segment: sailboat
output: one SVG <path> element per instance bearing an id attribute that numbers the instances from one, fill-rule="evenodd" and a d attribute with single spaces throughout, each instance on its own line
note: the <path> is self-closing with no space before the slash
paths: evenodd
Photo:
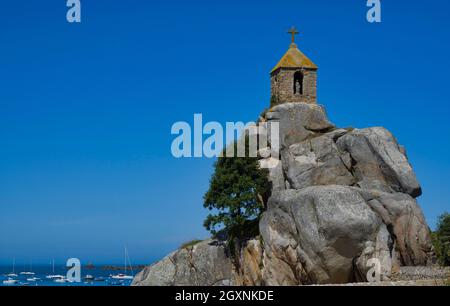
<path id="1" fill-rule="evenodd" d="M 30 262 L 30 269 L 31 270 L 27 271 L 20 272 L 21 275 L 35 275 L 34 271 L 33 273 L 32 270 L 32 262 Z"/>
<path id="2" fill-rule="evenodd" d="M 33 265 L 32 267 L 32 261 L 30 261 L 30 268 L 29 272 L 23 272 L 24 275 L 29 275 L 30 277 L 26 278 L 27 282 L 36 282 L 41 280 L 41 279 L 36 277 L 34 272 L 32 272 L 33 268 L 32 269 Z"/>
<path id="3" fill-rule="evenodd" d="M 12 272 L 6 275 L 6 276 L 10 278 L 19 276 L 15 273 L 15 257 L 13 260 L 13 268 Z"/>
<path id="4" fill-rule="evenodd" d="M 52 273 L 54 274 L 48 275 L 45 277 L 48 279 L 64 279 L 65 277 L 61 275 L 55 275 L 55 262 L 53 258 L 52 263 Z"/>
<path id="5" fill-rule="evenodd" d="M 54 282 L 59 283 L 66 283 L 67 281 L 67 279 L 63 276 L 57 275 L 53 278 L 54 280 Z"/>
<path id="6" fill-rule="evenodd" d="M 123 275 L 122 273 L 115 275 L 111 275 L 112 280 L 113 279 L 120 280 L 131 280 L 134 278 L 133 273 L 131 262 L 129 258 L 127 248 L 125 248 L 125 264 L 124 271 Z M 129 261 L 130 267 L 131 275 L 127 275 L 127 264 Z"/>
<path id="7" fill-rule="evenodd" d="M 7 278 L 9 279 L 3 281 L 3 284 L 6 285 L 13 285 L 18 283 L 18 280 L 15 280 L 11 278 Z"/>

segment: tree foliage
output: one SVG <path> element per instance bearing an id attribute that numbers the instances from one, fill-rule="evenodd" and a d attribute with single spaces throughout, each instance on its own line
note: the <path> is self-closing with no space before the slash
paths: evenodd
<path id="1" fill-rule="evenodd" d="M 439 263 L 446 266 L 450 266 L 450 214 L 446 212 L 446 213 L 442 214 L 438 219 L 437 228 L 433 235 L 433 243 L 434 247 Z"/>
<path id="2" fill-rule="evenodd" d="M 260 215 L 264 209 L 264 203 L 269 195 L 271 188 L 268 178 L 268 173 L 266 169 L 260 169 L 257 158 L 248 157 L 248 141 L 246 141 L 246 157 L 219 157 L 214 166 L 215 170 L 210 182 L 210 186 L 204 197 L 204 207 L 211 211 L 204 223 L 205 228 L 214 235 L 223 230 L 228 235 L 229 239 L 238 238 L 254 235 Z M 237 142 L 233 144 L 236 152 Z"/>

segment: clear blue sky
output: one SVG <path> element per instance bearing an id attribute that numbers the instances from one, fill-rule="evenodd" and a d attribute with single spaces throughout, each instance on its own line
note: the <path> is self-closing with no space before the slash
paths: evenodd
<path id="1" fill-rule="evenodd" d="M 65 1 L 1 1 L 0 17 L 0 262 L 9 263 L 14 256 L 19 263 L 30 260 L 46 263 L 53 257 L 61 262 L 67 257 L 78 257 L 85 262 L 121 262 L 124 244 L 128 247 L 133 262 L 148 263 L 174 249 L 186 240 L 207 237 L 201 224 L 207 212 L 202 208 L 202 197 L 208 186 L 213 161 L 206 159 L 175 159 L 170 155 L 171 125 L 178 120 L 193 121 L 193 113 L 202 113 L 205 121 L 253 121 L 269 102 L 269 72 L 287 49 L 290 37 L 284 32 L 293 24 L 302 32 L 299 46 L 319 67 L 318 93 L 320 103 L 326 106 L 330 119 L 339 126 L 367 127 L 386 126 L 407 149 L 410 160 L 422 185 L 424 193 L 419 202 L 430 225 L 434 226 L 437 216 L 445 210 L 450 210 L 450 86 L 450 2 L 446 0 L 418 1 L 382 1 L 382 24 L 367 24 L 365 0 L 345 1 L 318 0 L 310 1 L 124 1 L 82 0 L 82 24 L 67 24 Z"/>

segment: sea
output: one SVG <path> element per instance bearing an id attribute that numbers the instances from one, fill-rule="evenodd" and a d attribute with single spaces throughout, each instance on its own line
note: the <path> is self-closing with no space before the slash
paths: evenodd
<path id="1" fill-rule="evenodd" d="M 67 282 L 63 283 L 57 282 L 53 279 L 46 278 L 50 275 L 59 275 L 66 276 L 67 272 L 65 265 L 59 265 L 55 264 L 54 271 L 52 265 L 33 265 L 31 271 L 35 275 L 29 275 L 21 274 L 21 272 L 30 272 L 29 269 L 20 269 L 17 265 L 14 272 L 18 277 L 8 277 L 7 275 L 13 272 L 12 269 L 12 265 L 0 265 L 0 286 L 130 286 L 132 281 L 131 279 L 121 280 L 114 279 L 110 276 L 124 273 L 124 269 L 110 269 L 111 265 L 97 265 L 92 268 L 81 267 L 81 282 Z M 4 284 L 4 280 L 13 279 L 17 281 L 17 283 L 10 285 Z M 94 277 L 94 280 L 86 279 L 88 275 Z M 132 274 L 129 268 L 126 275 L 132 275 Z M 34 276 L 37 280 L 31 280 Z M 140 271 L 134 271 L 135 273 Z"/>

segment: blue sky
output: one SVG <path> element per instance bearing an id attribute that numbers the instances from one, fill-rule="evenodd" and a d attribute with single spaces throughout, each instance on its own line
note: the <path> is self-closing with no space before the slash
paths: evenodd
<path id="1" fill-rule="evenodd" d="M 320 103 L 325 105 L 331 121 L 342 127 L 386 126 L 405 147 L 425 193 L 418 199 L 430 226 L 434 226 L 437 216 L 450 208 L 450 104 L 449 78 L 450 64 L 450 3 L 446 0 L 418 1 L 382 1 L 382 24 L 369 24 L 366 20 L 366 0 L 344 1 L 319 0 L 311 1 L 126 1 L 82 0 L 82 24 L 70 24 L 65 21 L 66 1 L 2 1 L 0 13 L 0 263 L 9 263 L 15 256 L 18 263 L 29 261 L 47 263 L 53 258 L 61 262 L 69 257 L 78 257 L 85 262 L 121 262 L 125 244 L 134 262 L 148 263 L 164 255 L 187 240 L 207 237 L 201 224 L 207 212 L 202 208 L 202 197 L 208 186 L 213 161 L 208 159 L 174 159 L 170 152 L 172 123 L 180 120 L 192 122 L 194 113 L 202 113 L 204 121 L 252 121 L 269 103 L 269 72 L 288 48 L 290 37 L 285 32 L 292 25 L 297 26 L 302 34 L 297 44 L 319 67 L 318 92 Z"/>

